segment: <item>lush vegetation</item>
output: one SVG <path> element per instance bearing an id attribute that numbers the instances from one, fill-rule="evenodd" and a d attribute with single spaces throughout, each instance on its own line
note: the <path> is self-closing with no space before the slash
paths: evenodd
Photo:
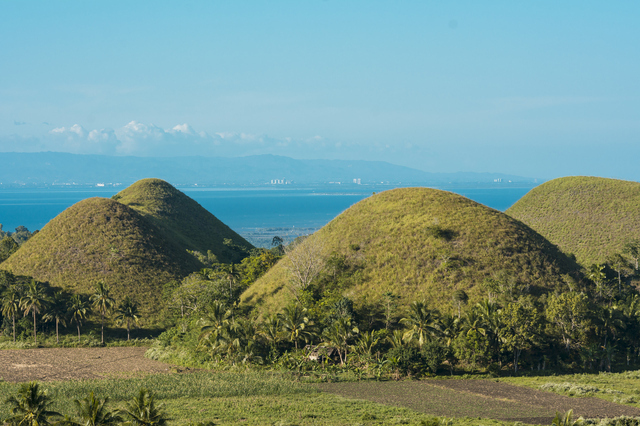
<path id="1" fill-rule="evenodd" d="M 309 417 L 281 417 L 295 423 L 332 424 L 375 419 L 384 424 L 390 416 L 418 423 L 422 419 L 414 412 L 371 406 L 356 414 L 351 404 L 292 383 L 290 379 L 323 382 L 366 379 L 377 381 L 429 375 L 479 373 L 497 376 L 525 371 L 545 374 L 549 371 L 594 372 L 635 368 L 640 360 L 640 294 L 633 284 L 638 277 L 639 244 L 630 244 L 613 260 L 584 269 L 531 229 L 508 216 L 451 193 L 423 188 L 401 189 L 378 194 L 350 208 L 316 234 L 286 244 L 276 236 L 271 249 L 251 249 L 223 236 L 221 250 L 207 247 L 205 239 L 196 241 L 196 220 L 182 220 L 193 207 L 172 209 L 182 198 L 162 181 L 150 180 L 114 197 L 118 200 L 90 199 L 71 207 L 29 240 L 1 266 L 24 274 L 0 273 L 1 312 L 3 339 L 21 341 L 58 338 L 59 326 L 76 332 L 79 341 L 88 318 L 93 322 L 95 344 L 105 344 L 105 333 L 116 324 L 128 333 L 141 319 L 167 327 L 147 353 L 150 358 L 191 366 L 234 371 L 247 368 L 248 383 L 239 385 L 227 376 L 224 383 L 171 384 L 166 378 L 130 379 L 103 393 L 97 381 L 64 394 L 52 409 L 73 416 L 72 400 L 78 409 L 105 405 L 107 396 L 121 407 L 135 395 L 141 405 L 147 397 L 139 388 L 153 388 L 172 414 L 191 421 L 238 422 L 246 411 L 257 424 L 289 409 L 309 413 Z M 579 379 L 543 382 L 546 390 L 575 394 Z M 34 265 L 43 277 L 16 269 L 19 264 Z M 325 414 L 301 409 L 312 398 Z M 200 409 L 216 411 L 214 416 L 194 414 Z M 193 375 L 194 383 L 217 376 Z M 623 390 L 620 402 L 635 403 Z M 250 398 L 238 403 L 236 391 Z M 24 392 L 14 387 L 4 394 Z M 334 409 L 336 418 L 325 416 Z"/>
<path id="2" fill-rule="evenodd" d="M 216 261 L 227 263 L 237 263 L 247 256 L 247 252 L 253 246 L 192 199 L 163 180 L 157 179 L 142 179 L 114 196 L 116 200 L 136 210 L 162 231 L 167 240 L 184 250 L 197 251 L 215 256 Z"/>
<path id="3" fill-rule="evenodd" d="M 2 336 L 0 345 L 11 347 L 31 347 L 28 342 L 32 340 L 35 347 L 42 344 L 63 346 L 98 345 L 105 345 L 105 320 L 108 326 L 117 326 L 126 330 L 126 340 L 130 342 L 131 328 L 139 326 L 142 316 L 139 311 L 139 303 L 127 295 L 120 301 L 112 295 L 110 287 L 100 280 L 89 295 L 73 293 L 36 280 L 27 276 L 16 276 L 6 271 L 0 271 L 0 329 Z M 112 341 L 122 339 L 122 332 L 118 333 L 112 328 L 107 330 Z M 96 323 L 100 331 L 100 339 L 93 334 Z M 77 339 L 72 337 L 77 330 Z M 84 342 L 81 334 L 84 329 Z"/>
<path id="4" fill-rule="evenodd" d="M 148 356 L 191 365 L 215 366 L 254 363 L 310 373 L 329 380 L 338 374 L 379 379 L 474 370 L 499 374 L 510 369 L 605 371 L 637 364 L 640 353 L 640 294 L 611 269 L 601 265 L 586 271 L 569 270 L 577 266 L 534 233 L 506 216 L 455 195 L 433 190 L 393 190 L 362 202 L 348 210 L 321 231 L 282 248 L 288 255 L 251 285 L 257 274 L 245 281 L 248 286 L 238 303 L 231 273 L 221 274 L 215 282 L 203 271 L 182 282 L 169 297 L 177 325 L 163 334 Z M 411 269 L 426 277 L 422 287 L 393 279 L 384 288 L 381 277 Z M 407 213 L 406 205 L 422 213 L 418 220 Z M 398 258 L 387 266 L 379 257 L 388 255 Z M 435 254 L 446 250 L 448 266 L 442 267 L 443 258 Z M 190 309 L 182 302 L 184 294 L 191 294 Z M 332 359 L 329 364 L 312 361 L 310 357 Z M 446 218 L 434 224 L 434 211 Z"/>
<path id="5" fill-rule="evenodd" d="M 623 251 L 627 242 L 640 237 L 640 183 L 627 181 L 594 177 L 564 177 L 547 182 L 533 189 L 509 209 L 506 213 L 531 227 L 565 252 L 575 255 L 578 262 L 587 267 L 594 263 L 601 264 L 610 260 L 617 254 Z"/>
<path id="6" fill-rule="evenodd" d="M 0 264 L 18 250 L 17 249 L 32 236 L 38 232 L 37 230 L 33 233 L 23 226 L 18 226 L 15 230 L 15 232 L 4 232 L 2 228 L 2 224 L 0 224 Z"/>

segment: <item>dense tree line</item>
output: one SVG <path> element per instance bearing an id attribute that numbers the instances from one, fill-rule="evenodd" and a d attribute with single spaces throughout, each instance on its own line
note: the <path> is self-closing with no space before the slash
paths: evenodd
<path id="1" fill-rule="evenodd" d="M 637 289 L 640 241 L 629 242 L 623 251 L 604 264 L 590 266 L 579 278 L 564 276 L 564 287 L 538 297 L 530 294 L 526 283 L 516 283 L 510 276 L 497 272 L 482 283 L 485 299 L 470 304 L 466 291 L 452 291 L 449 307 L 434 306 L 425 300 L 416 300 L 408 305 L 392 292 L 385 293 L 377 302 L 357 305 L 344 294 L 362 280 L 365 258 L 334 253 L 324 257 L 321 250 L 311 250 L 288 257 L 287 262 L 300 262 L 288 267 L 293 302 L 274 315 L 260 318 L 238 304 L 241 293 L 301 242 L 295 241 L 286 247 L 277 237 L 271 249 L 252 249 L 239 264 L 223 264 L 210 254 L 191 253 L 201 259 L 205 267 L 180 281 L 164 284 L 163 295 L 169 326 L 160 338 L 160 347 L 186 349 L 197 362 L 277 364 L 292 366 L 307 358 L 310 350 L 333 352 L 337 364 L 369 371 L 381 369 L 394 374 L 420 374 L 439 371 L 472 370 L 540 369 L 603 370 L 637 364 L 640 350 L 640 294 Z M 3 333 L 14 340 L 21 335 L 38 341 L 38 327 L 45 323 L 55 328 L 57 342 L 60 326 L 75 326 L 79 339 L 87 317 L 93 313 L 101 325 L 101 340 L 104 344 L 104 323 L 112 319 L 129 330 L 141 320 L 137 302 L 128 297 L 116 301 L 105 282 L 97 282 L 91 295 L 73 294 L 29 278 L 0 271 L 0 296 Z M 349 250 L 356 252 L 361 249 L 354 244 Z"/>
<path id="2" fill-rule="evenodd" d="M 127 332 L 127 340 L 129 340 L 131 326 L 139 323 L 141 317 L 138 310 L 138 303 L 127 296 L 117 303 L 109 288 L 102 280 L 96 283 L 94 291 L 91 295 L 75 294 L 52 286 L 45 282 L 40 282 L 30 277 L 24 276 L 16 276 L 10 272 L 0 270 L 0 315 L 2 334 L 11 335 L 14 343 L 18 335 L 29 336 L 33 337 L 34 343 L 38 345 L 38 324 L 49 323 L 55 324 L 56 343 L 59 343 L 59 326 L 76 325 L 79 343 L 81 338 L 81 328 L 89 315 L 93 312 L 100 316 L 101 324 L 101 343 L 104 344 L 104 325 L 106 317 L 113 315 L 116 322 L 126 326 Z M 32 329 L 27 328 L 27 318 L 32 319 Z"/>
<path id="3" fill-rule="evenodd" d="M 430 305 L 428 301 L 416 300 L 411 303 L 408 310 L 401 311 L 398 296 L 386 292 L 377 304 L 354 307 L 354 301 L 342 295 L 359 280 L 364 260 L 355 261 L 336 253 L 324 258 L 311 276 L 304 277 L 291 266 L 290 290 L 296 295 L 293 302 L 276 315 L 259 319 L 251 312 L 238 308 L 238 298 L 242 291 L 278 259 L 269 250 L 256 251 L 240 265 L 217 265 L 194 274 L 169 289 L 165 295 L 168 309 L 174 313 L 176 325 L 159 337 L 163 346 L 189 348 L 194 358 L 202 362 L 277 364 L 288 364 L 293 358 L 303 359 L 318 345 L 336 352 L 336 363 L 372 371 L 382 365 L 393 374 L 418 374 L 455 369 L 488 371 L 531 369 L 607 370 L 637 364 L 640 350 L 640 295 L 637 289 L 640 242 L 630 242 L 624 251 L 605 264 L 591 266 L 578 278 L 564 277 L 565 287 L 539 297 L 529 294 L 527 283 L 517 283 L 500 272 L 482 282 L 486 298 L 470 305 L 468 295 L 462 290 L 452 292 L 448 309 Z"/>

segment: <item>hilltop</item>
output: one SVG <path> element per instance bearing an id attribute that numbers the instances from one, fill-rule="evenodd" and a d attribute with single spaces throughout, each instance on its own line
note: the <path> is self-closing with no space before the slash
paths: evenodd
<path id="1" fill-rule="evenodd" d="M 628 181 L 595 177 L 564 177 L 547 182 L 533 189 L 520 200 L 507 210 L 507 214 L 521 221 L 534 229 L 565 252 L 574 254 L 579 263 L 587 267 L 594 263 L 604 263 L 611 255 L 621 252 L 625 243 L 630 240 L 640 238 L 640 183 Z"/>
<path id="2" fill-rule="evenodd" d="M 183 249 L 167 239 L 162 232 L 133 209 L 114 200 L 102 198 L 90 198 L 75 204 L 50 221 L 42 230 L 22 245 L 18 251 L 0 265 L 3 269 L 10 270 L 16 274 L 31 276 L 41 281 L 47 281 L 56 286 L 87 294 L 92 293 L 96 282 L 101 279 L 112 288 L 112 293 L 119 298 L 129 295 L 141 303 L 143 314 L 153 314 L 159 308 L 162 285 L 169 281 L 178 279 L 201 267 L 200 263 Z"/>
<path id="3" fill-rule="evenodd" d="M 210 249 L 221 263 L 236 263 L 241 261 L 244 255 L 240 247 L 247 249 L 253 248 L 252 245 L 192 199 L 163 180 L 157 179 L 142 179 L 117 194 L 113 198 L 137 211 L 163 232 L 166 239 L 184 250 L 196 250 L 204 254 Z M 233 244 L 224 244 L 225 239 L 231 240 Z"/>
<path id="4" fill-rule="evenodd" d="M 545 239 L 527 226 L 502 213 L 452 193 L 428 188 L 405 188 L 382 192 L 358 203 L 345 211 L 294 250 L 294 258 L 318 249 L 324 259 L 328 259 L 326 270 L 348 269 L 353 272 L 349 279 L 342 279 L 343 285 L 338 291 L 352 299 L 359 307 L 379 305 L 385 293 L 390 292 L 400 297 L 399 305 L 405 307 L 414 300 L 426 299 L 433 306 L 445 311 L 452 309 L 452 292 L 463 289 L 469 296 L 471 304 L 493 291 L 540 294 L 563 286 L 563 274 L 577 273 L 578 265 Z M 243 305 L 256 306 L 263 313 L 275 313 L 293 299 L 290 269 L 292 265 L 289 254 L 242 295 Z"/>

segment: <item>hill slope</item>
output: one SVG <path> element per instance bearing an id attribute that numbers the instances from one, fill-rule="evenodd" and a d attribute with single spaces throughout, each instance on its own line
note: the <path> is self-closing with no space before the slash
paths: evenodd
<path id="1" fill-rule="evenodd" d="M 561 275 L 577 271 L 578 265 L 558 251 L 556 247 L 528 227 L 504 214 L 452 193 L 428 188 L 405 188 L 383 192 L 357 203 L 304 242 L 321 247 L 325 257 L 333 252 L 346 256 L 346 262 L 359 266 L 358 276 L 343 293 L 360 305 L 379 303 L 383 294 L 390 291 L 401 297 L 401 305 L 407 306 L 411 301 L 425 299 L 444 310 L 451 306 L 451 294 L 456 290 L 464 290 L 470 295 L 470 302 L 476 301 L 487 294 L 486 286 L 479 285 L 488 279 L 500 283 L 504 289 L 509 286 L 536 294 L 555 288 L 563 283 Z M 242 304 L 257 306 L 262 313 L 271 313 L 279 310 L 292 298 L 290 260 L 286 257 L 242 295 Z"/>
<path id="2" fill-rule="evenodd" d="M 87 294 L 92 293 L 96 281 L 102 280 L 112 288 L 112 293 L 120 299 L 126 294 L 141 303 L 143 314 L 151 315 L 159 308 L 162 285 L 169 281 L 178 279 L 201 267 L 200 263 L 180 247 L 167 240 L 161 232 L 141 215 L 129 207 L 110 199 L 100 198 L 90 198 L 75 204 L 53 219 L 0 266 L 16 274 L 29 275 L 41 281 L 48 281 L 54 285 Z"/>
<path id="3" fill-rule="evenodd" d="M 205 253 L 210 249 L 221 262 L 239 262 L 244 255 L 238 250 L 234 250 L 232 246 L 223 244 L 225 239 L 231 239 L 236 246 L 240 246 L 250 249 L 252 245 L 192 199 L 163 180 L 157 179 L 144 179 L 137 182 L 120 192 L 113 198 L 137 211 L 164 232 L 166 238 L 184 249 L 195 250 Z"/>
<path id="4" fill-rule="evenodd" d="M 604 263 L 609 256 L 622 250 L 625 243 L 632 238 L 640 238 L 640 183 L 596 177 L 565 177 L 546 182 L 532 190 L 505 212 L 521 221 L 537 231 L 565 252 L 574 254 L 579 262 L 585 266 L 595 263 Z"/>

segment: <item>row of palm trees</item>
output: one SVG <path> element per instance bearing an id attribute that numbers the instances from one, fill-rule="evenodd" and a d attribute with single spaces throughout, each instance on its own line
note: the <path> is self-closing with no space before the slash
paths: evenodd
<path id="1" fill-rule="evenodd" d="M 514 371 L 518 371 L 522 353 L 528 353 L 530 361 L 545 363 L 556 355 L 566 358 L 568 362 L 579 361 L 587 368 L 593 368 L 595 362 L 600 362 L 600 368 L 610 370 L 614 352 L 624 349 L 640 348 L 640 338 L 636 337 L 640 328 L 640 296 L 635 295 L 610 306 L 591 305 L 585 295 L 569 293 L 549 296 L 545 304 L 538 306 L 527 298 L 501 303 L 487 298 L 458 313 L 443 313 L 431 308 L 423 301 L 413 302 L 404 318 L 400 320 L 401 329 L 361 331 L 353 316 L 344 315 L 322 324 L 313 318 L 309 310 L 298 303 L 289 305 L 280 313 L 260 321 L 234 312 L 221 302 L 214 302 L 199 322 L 199 348 L 206 348 L 211 355 L 232 362 L 264 359 L 263 355 L 270 355 L 273 362 L 286 349 L 298 350 L 305 344 L 325 344 L 337 349 L 341 364 L 346 364 L 350 353 L 358 353 L 361 359 L 373 360 L 372 355 L 384 353 L 394 349 L 412 346 L 422 350 L 430 345 L 438 345 L 452 368 L 459 360 L 470 365 L 500 365 L 511 358 Z M 564 340 L 568 341 L 566 351 L 562 350 Z M 585 305 L 579 309 L 579 302 Z"/>
<path id="2" fill-rule="evenodd" d="M 347 315 L 338 317 L 325 327 L 313 320 L 307 308 L 295 303 L 286 306 L 281 313 L 271 316 L 259 323 L 256 319 L 238 316 L 222 302 L 215 301 L 198 323 L 200 333 L 198 347 L 207 349 L 211 355 L 223 357 L 232 362 L 262 361 L 264 353 L 277 354 L 284 344 L 297 351 L 303 344 L 320 343 L 335 348 L 341 364 L 346 364 L 350 353 L 355 352 L 365 359 L 370 360 L 379 348 L 384 345 L 392 347 L 415 344 L 419 346 L 435 335 L 436 326 L 431 323 L 435 316 L 427 310 L 424 302 L 414 302 L 409 316 L 401 321 L 408 323 L 408 328 L 389 335 L 383 330 L 361 331 L 352 317 Z"/>
<path id="3" fill-rule="evenodd" d="M 149 390 L 141 388 L 136 396 L 120 410 L 113 410 L 108 407 L 109 398 L 101 399 L 96 397 L 92 391 L 88 397 L 74 401 L 76 409 L 76 417 L 71 417 L 52 410 L 53 399 L 42 390 L 37 382 L 30 382 L 22 385 L 15 396 L 10 397 L 4 402 L 10 406 L 10 416 L 4 420 L 2 424 L 12 424 L 24 426 L 47 426 L 51 425 L 70 426 L 105 426 L 118 425 L 123 423 L 140 426 L 165 426 L 169 420 L 161 405 L 156 405 L 154 396 Z"/>
<path id="4" fill-rule="evenodd" d="M 32 315 L 34 342 L 37 346 L 37 319 L 39 315 L 45 322 L 55 322 L 56 332 L 56 343 L 59 343 L 59 325 L 66 326 L 67 322 L 75 323 L 80 341 L 82 325 L 93 308 L 101 315 L 101 343 L 104 344 L 104 325 L 106 316 L 114 311 L 115 315 L 114 319 L 121 324 L 126 323 L 127 333 L 127 340 L 130 340 L 130 329 L 132 324 L 138 324 L 141 318 L 137 302 L 126 296 L 118 305 L 111 294 L 110 289 L 104 282 L 100 281 L 96 284 L 94 291 L 88 299 L 79 294 L 70 295 L 61 291 L 56 291 L 51 294 L 47 285 L 32 279 L 25 286 L 14 283 L 9 283 L 0 295 L 1 309 L 2 315 L 11 318 L 14 343 L 16 339 L 16 317 L 21 313 L 25 316 Z"/>

